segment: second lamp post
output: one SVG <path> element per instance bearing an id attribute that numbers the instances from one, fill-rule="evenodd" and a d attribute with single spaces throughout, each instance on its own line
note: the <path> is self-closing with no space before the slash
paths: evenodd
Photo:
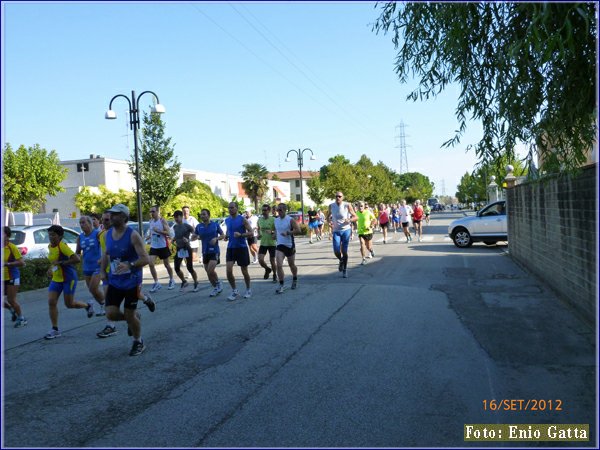
<path id="1" fill-rule="evenodd" d="M 110 100 L 109 109 L 105 115 L 105 119 L 116 119 L 117 117 L 116 112 L 112 110 L 112 104 L 115 99 L 119 97 L 122 97 L 126 99 L 129 105 L 130 123 L 130 127 L 133 131 L 134 135 L 134 150 L 135 166 L 136 188 L 136 193 L 138 214 L 138 221 L 139 233 L 143 238 L 143 222 L 141 198 L 140 185 L 139 160 L 138 142 L 137 131 L 140 127 L 139 110 L 139 100 L 144 94 L 149 93 L 153 95 L 157 103 L 151 108 L 151 113 L 156 113 L 161 114 L 165 112 L 164 106 L 160 104 L 158 97 L 153 91 L 145 91 L 140 94 L 136 98 L 134 90 L 131 94 L 131 99 L 123 94 L 116 95 Z"/>
<path id="2" fill-rule="evenodd" d="M 305 152 L 310 152 L 311 155 L 310 160 L 317 160 L 313 152 L 309 147 L 304 149 L 300 149 L 296 150 L 296 149 L 289 150 L 286 156 L 286 162 L 290 162 L 291 160 L 289 156 L 292 153 L 296 153 L 297 157 L 297 162 L 299 170 L 300 182 L 300 199 L 301 203 L 302 223 L 304 223 L 304 219 L 305 215 L 304 211 L 303 192 L 303 177 L 302 173 L 303 161 L 303 156 Z"/>

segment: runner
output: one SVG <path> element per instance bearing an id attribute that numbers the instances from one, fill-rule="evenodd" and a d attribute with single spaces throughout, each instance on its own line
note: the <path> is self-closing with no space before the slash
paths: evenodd
<path id="1" fill-rule="evenodd" d="M 278 212 L 278 218 L 274 220 L 277 242 L 276 261 L 277 259 L 277 272 L 279 283 L 279 287 L 275 293 L 282 294 L 285 290 L 284 280 L 283 261 L 286 257 L 292 274 L 292 278 L 291 289 L 296 289 L 297 285 L 297 267 L 295 264 L 295 254 L 296 252 L 294 239 L 294 235 L 301 234 L 300 228 L 297 222 L 289 216 L 286 215 L 287 209 L 287 205 L 282 203 L 277 206 Z"/>
<path id="2" fill-rule="evenodd" d="M 317 210 L 318 220 L 318 232 L 317 236 L 318 240 L 322 240 L 323 236 L 323 231 L 325 220 L 325 215 L 320 209 Z"/>
<path id="3" fill-rule="evenodd" d="M 415 206 L 413 210 L 413 214 L 412 216 L 413 222 L 415 229 L 415 235 L 418 236 L 418 241 L 421 242 L 422 240 L 422 226 L 421 222 L 424 215 L 424 211 L 420 200 L 415 200 Z"/>
<path id="4" fill-rule="evenodd" d="M 79 222 L 82 233 L 78 236 L 76 250 L 76 254 L 82 258 L 83 264 L 83 273 L 86 285 L 89 291 L 100 306 L 100 310 L 95 314 L 98 316 L 105 316 L 105 304 L 104 295 L 99 286 L 100 282 L 100 267 L 101 249 L 98 237 L 99 229 L 93 227 L 93 221 L 91 217 L 85 215 L 80 217 Z"/>
<path id="5" fill-rule="evenodd" d="M 54 339 L 62 335 L 58 327 L 58 310 L 57 305 L 60 294 L 63 293 L 64 302 L 66 307 L 70 309 L 86 309 L 87 317 L 91 318 L 94 314 L 93 304 L 91 302 L 86 305 L 85 303 L 76 301 L 74 298 L 78 277 L 77 272 L 74 266 L 80 262 L 80 258 L 76 255 L 62 239 L 64 235 L 64 229 L 58 225 L 52 225 L 47 229 L 50 242 L 48 249 L 48 256 L 51 266 L 48 270 L 48 275 L 51 279 L 48 291 L 48 296 L 49 312 L 52 328 L 44 337 L 47 340 Z"/>
<path id="6" fill-rule="evenodd" d="M 129 356 L 139 356 L 146 348 L 141 335 L 141 315 L 136 311 L 143 279 L 142 267 L 150 262 L 142 239 L 138 232 L 127 226 L 129 215 L 129 210 L 124 204 L 117 204 L 108 210 L 111 220 L 111 227 L 106 234 L 106 250 L 103 256 L 101 266 L 101 274 L 106 277 L 106 268 L 109 267 L 108 278 L 108 287 L 106 299 L 106 310 L 108 319 L 112 321 L 127 321 L 129 333 L 133 338 L 133 343 Z M 124 309 L 121 313 L 120 306 L 124 300 Z"/>
<path id="7" fill-rule="evenodd" d="M 273 274 L 273 282 L 277 283 L 277 276 L 275 256 L 276 251 L 275 218 L 270 215 L 271 211 L 271 208 L 269 204 L 263 204 L 262 209 L 262 215 L 258 220 L 258 238 L 260 239 L 259 256 L 258 256 L 260 265 L 265 269 L 264 279 L 268 279 L 272 271 Z M 265 262 L 265 256 L 268 251 L 271 268 Z"/>
<path id="8" fill-rule="evenodd" d="M 174 237 L 175 243 L 177 248 L 174 260 L 175 271 L 180 279 L 181 281 L 181 285 L 180 292 L 184 292 L 185 289 L 189 284 L 185 278 L 181 269 L 181 263 L 185 258 L 186 264 L 186 268 L 191 275 L 194 282 L 193 292 L 198 292 L 198 280 L 196 272 L 193 267 L 193 261 L 192 250 L 190 246 L 190 235 L 196 230 L 188 223 L 183 223 L 183 212 L 178 210 L 174 212 L 173 216 L 175 221 L 173 228 L 175 236 Z"/>
<path id="9" fill-rule="evenodd" d="M 390 220 L 387 206 L 380 202 L 379 207 L 379 214 L 378 221 L 379 219 L 379 224 L 381 228 L 383 236 L 383 243 L 386 244 L 387 238 L 387 233 L 389 225 Z"/>
<path id="10" fill-rule="evenodd" d="M 307 212 L 309 219 L 308 225 L 309 231 L 309 244 L 313 244 L 313 235 L 316 235 L 316 239 L 320 241 L 319 228 L 319 220 L 318 211 L 312 209 Z"/>
<path id="11" fill-rule="evenodd" d="M 190 214 L 190 207 L 186 205 L 182 207 L 183 217 L 183 223 L 186 223 L 193 227 L 192 228 L 194 231 L 199 223 L 195 217 Z M 189 244 L 192 254 L 192 259 L 193 263 L 198 262 L 199 242 L 196 240 L 192 240 Z"/>
<path id="12" fill-rule="evenodd" d="M 402 200 L 402 206 L 399 208 L 401 224 L 406 238 L 407 243 L 413 240 L 412 239 L 409 229 L 410 221 L 413 212 L 411 207 L 407 204 L 406 200 Z"/>
<path id="13" fill-rule="evenodd" d="M 24 267 L 24 262 L 21 254 L 16 245 L 10 242 L 12 231 L 8 226 L 4 226 L 3 230 L 4 236 L 4 250 L 3 254 L 4 264 L 2 280 L 4 287 L 4 293 L 6 300 L 2 306 L 11 312 L 11 320 L 15 323 L 14 327 L 19 328 L 24 326 L 28 323 L 25 317 L 23 316 L 21 307 L 17 300 L 17 296 L 20 283 L 20 272 L 19 267 Z"/>
<path id="14" fill-rule="evenodd" d="M 374 256 L 374 252 L 372 248 L 373 227 L 375 226 L 377 219 L 371 211 L 365 208 L 365 205 L 362 201 L 358 203 L 358 211 L 356 212 L 357 218 L 357 226 L 360 245 L 360 248 L 362 259 L 361 265 L 365 265 L 367 261 L 367 254 L 370 258 Z"/>
<path id="15" fill-rule="evenodd" d="M 427 225 L 429 225 L 430 221 L 430 217 L 431 209 L 430 205 L 427 203 L 425 203 L 423 207 L 425 215 L 425 220 Z"/>
<path id="16" fill-rule="evenodd" d="M 248 271 L 249 259 L 248 246 L 246 238 L 253 235 L 253 230 L 249 222 L 242 216 L 238 214 L 238 204 L 235 202 L 231 202 L 228 207 L 230 216 L 225 219 L 227 230 L 226 238 L 228 242 L 226 257 L 226 274 L 232 290 L 231 294 L 226 300 L 233 301 L 239 297 L 239 293 L 236 287 L 236 281 L 233 272 L 233 266 L 236 262 L 241 270 L 243 275 L 246 287 L 246 292 L 243 298 L 251 298 L 252 294 L 250 284 L 251 280 Z"/>
<path id="17" fill-rule="evenodd" d="M 196 226 L 195 233 L 192 237 L 193 241 L 198 238 L 202 241 L 202 259 L 209 281 L 213 287 L 210 297 L 214 297 L 221 293 L 223 289 L 222 284 L 216 272 L 216 267 L 220 262 L 220 250 L 218 241 L 226 238 L 220 226 L 217 222 L 211 222 L 210 217 L 211 215 L 209 209 L 202 209 L 200 214 L 201 222 Z"/>
<path id="18" fill-rule="evenodd" d="M 162 261 L 169 275 L 169 279 L 168 290 L 174 289 L 175 285 L 173 270 L 170 264 L 169 259 L 171 255 L 171 251 L 169 247 L 168 239 L 171 234 L 170 228 L 166 220 L 160 216 L 160 209 L 158 205 L 154 205 L 150 210 L 151 218 L 149 222 L 148 234 L 150 238 L 150 258 L 149 267 L 154 283 L 150 291 L 152 294 L 163 287 L 158 281 L 158 277 L 155 267 L 156 256 Z"/>
<path id="19" fill-rule="evenodd" d="M 351 223 L 356 221 L 357 217 L 351 204 L 343 201 L 343 193 L 339 191 L 336 194 L 336 198 L 335 202 L 329 205 L 327 216 L 332 231 L 333 247 L 334 253 L 339 261 L 338 271 L 343 272 L 343 277 L 347 278 L 348 247 L 350 239 L 351 229 Z"/>

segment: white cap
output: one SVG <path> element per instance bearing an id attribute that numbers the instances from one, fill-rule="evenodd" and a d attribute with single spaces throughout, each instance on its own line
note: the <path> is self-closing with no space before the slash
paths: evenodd
<path id="1" fill-rule="evenodd" d="M 129 208 L 126 206 L 122 204 L 118 204 L 116 205 L 115 205 L 111 208 L 107 210 L 107 212 L 112 213 L 120 213 L 125 214 L 128 218 L 129 216 Z"/>

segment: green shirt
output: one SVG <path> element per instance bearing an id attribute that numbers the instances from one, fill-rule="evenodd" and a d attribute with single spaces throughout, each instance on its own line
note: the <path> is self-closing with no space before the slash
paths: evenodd
<path id="1" fill-rule="evenodd" d="M 260 216 L 258 220 L 259 233 L 261 237 L 260 242 L 261 246 L 275 246 L 276 242 L 273 236 L 275 235 L 270 233 L 271 231 L 275 232 L 274 217 L 271 216 L 265 219 L 264 216 Z"/>
<path id="2" fill-rule="evenodd" d="M 363 211 L 355 211 L 358 217 L 357 224 L 357 231 L 359 235 L 370 234 L 373 232 L 371 227 L 372 221 L 376 219 L 375 215 L 369 210 L 365 210 Z"/>

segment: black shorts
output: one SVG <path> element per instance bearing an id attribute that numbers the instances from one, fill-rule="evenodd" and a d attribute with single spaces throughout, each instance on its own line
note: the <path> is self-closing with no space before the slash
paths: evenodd
<path id="1" fill-rule="evenodd" d="M 259 248 L 259 252 L 258 250 L 259 255 L 265 255 L 268 251 L 270 258 L 275 257 L 275 253 L 276 247 L 274 246 L 265 246 L 261 245 Z"/>
<path id="2" fill-rule="evenodd" d="M 293 256 L 296 252 L 296 251 L 295 247 L 288 247 L 284 245 L 277 245 L 276 249 L 281 252 L 287 257 Z"/>
<path id="3" fill-rule="evenodd" d="M 420 223 L 422 219 L 413 219 L 413 224 L 420 224 Z"/>
<path id="4" fill-rule="evenodd" d="M 115 306 L 119 308 L 124 299 L 125 301 L 124 308 L 129 309 L 135 310 L 141 293 L 141 285 L 131 289 L 126 290 L 117 288 L 109 284 L 106 295 L 105 304 L 107 306 Z"/>
<path id="5" fill-rule="evenodd" d="M 252 236 L 254 237 L 249 237 L 245 238 L 247 239 L 247 243 L 250 245 L 256 244 L 256 237 Z"/>
<path id="6" fill-rule="evenodd" d="M 156 256 L 160 259 L 163 260 L 168 258 L 171 256 L 171 252 L 169 248 L 167 247 L 163 247 L 165 248 L 150 248 L 149 255 L 152 256 Z"/>
<path id="7" fill-rule="evenodd" d="M 384 222 L 386 223 L 381 223 L 380 226 L 383 230 L 383 228 L 387 229 L 389 225 L 389 222 Z"/>
<path id="8" fill-rule="evenodd" d="M 240 248 L 227 248 L 226 255 L 226 262 L 232 262 L 230 261 L 236 262 L 238 266 L 242 267 L 247 266 L 250 264 L 249 252 L 247 247 L 242 247 Z"/>
<path id="9" fill-rule="evenodd" d="M 211 261 L 213 260 L 217 262 L 217 264 L 220 264 L 220 254 L 216 253 L 204 253 L 203 255 L 202 253 L 202 258 L 203 264 L 207 264 Z"/>
<path id="10" fill-rule="evenodd" d="M 20 278 L 15 278 L 17 279 L 5 280 L 4 281 L 4 287 L 6 290 L 7 286 L 19 286 L 20 284 Z"/>
<path id="11" fill-rule="evenodd" d="M 403 228 L 407 228 L 409 226 L 409 222 L 403 222 L 401 223 Z"/>
<path id="12" fill-rule="evenodd" d="M 372 239 L 373 235 L 374 234 L 371 233 L 367 234 L 359 235 L 359 238 L 361 238 L 365 240 L 366 241 L 370 241 Z"/>

